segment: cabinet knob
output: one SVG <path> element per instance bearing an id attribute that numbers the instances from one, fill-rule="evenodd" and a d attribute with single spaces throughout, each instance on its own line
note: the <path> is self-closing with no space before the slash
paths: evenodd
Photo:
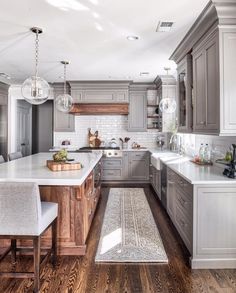
<path id="1" fill-rule="evenodd" d="M 201 125 L 206 125 L 206 122 L 205 121 L 201 121 L 200 124 Z"/>

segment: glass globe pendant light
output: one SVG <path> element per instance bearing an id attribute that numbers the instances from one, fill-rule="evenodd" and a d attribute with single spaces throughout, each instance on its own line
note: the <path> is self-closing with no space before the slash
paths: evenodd
<path id="1" fill-rule="evenodd" d="M 39 48 L 39 40 L 38 36 L 43 32 L 42 28 L 34 27 L 30 29 L 32 32 L 36 34 L 35 45 L 35 75 L 30 77 L 26 79 L 22 85 L 21 90 L 23 96 L 25 100 L 31 104 L 37 105 L 42 104 L 48 99 L 50 92 L 50 87 L 47 81 L 42 78 L 38 76 L 38 70 Z"/>
<path id="2" fill-rule="evenodd" d="M 159 109 L 164 113 L 171 114 L 175 112 L 177 107 L 176 100 L 174 98 L 170 98 L 168 95 L 168 88 L 167 91 L 167 96 L 166 98 L 162 98 L 159 104 Z M 168 70 L 169 72 L 170 68 L 164 68 L 164 70 L 166 70 L 168 76 Z M 168 87 L 168 82 L 167 85 Z"/>
<path id="3" fill-rule="evenodd" d="M 70 63 L 67 61 L 61 61 L 61 65 L 62 63 L 64 66 L 64 93 L 58 96 L 55 101 L 57 110 L 65 113 L 71 112 L 70 111 L 73 107 L 73 97 L 66 93 L 66 66 Z"/>

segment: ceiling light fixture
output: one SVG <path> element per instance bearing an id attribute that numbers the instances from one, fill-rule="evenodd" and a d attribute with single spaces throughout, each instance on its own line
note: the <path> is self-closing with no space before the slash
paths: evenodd
<path id="1" fill-rule="evenodd" d="M 168 81 L 167 83 L 167 92 L 166 97 L 161 99 L 159 106 L 159 109 L 164 113 L 171 114 L 175 112 L 177 107 L 176 101 L 175 98 L 171 97 L 169 97 L 168 85 Z M 164 69 L 167 73 L 166 74 L 168 77 L 170 68 L 165 67 Z"/>
<path id="2" fill-rule="evenodd" d="M 140 76 L 148 76 L 149 74 L 149 72 L 140 72 Z"/>
<path id="3" fill-rule="evenodd" d="M 34 27 L 30 29 L 35 35 L 36 33 L 35 46 L 35 75 L 32 76 L 26 79 L 22 85 L 21 90 L 23 96 L 25 100 L 31 104 L 37 105 L 42 104 L 48 99 L 50 92 L 50 87 L 47 81 L 42 78 L 38 76 L 38 70 L 39 48 L 39 40 L 38 36 L 43 32 L 42 28 Z"/>
<path id="4" fill-rule="evenodd" d="M 66 66 L 70 63 L 67 61 L 61 61 L 61 64 L 64 65 L 64 93 L 58 96 L 55 101 L 57 110 L 65 113 L 71 112 L 70 111 L 73 107 L 73 100 L 72 96 L 66 93 Z"/>
<path id="5" fill-rule="evenodd" d="M 127 40 L 132 41 L 140 40 L 139 39 L 139 37 L 134 35 L 129 35 L 131 36 L 127 36 Z"/>
<path id="6" fill-rule="evenodd" d="M 8 74 L 1 72 L 0 73 L 0 77 L 10 80 L 11 78 Z"/>

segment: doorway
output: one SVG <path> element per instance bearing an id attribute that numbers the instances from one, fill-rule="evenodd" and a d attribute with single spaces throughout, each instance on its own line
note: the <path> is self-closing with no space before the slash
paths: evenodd
<path id="1" fill-rule="evenodd" d="M 18 100 L 17 103 L 17 115 L 16 124 L 17 122 L 16 130 L 17 128 L 16 143 L 17 151 L 23 152 L 22 153 L 22 155 L 25 156 L 31 155 L 32 151 L 32 105 L 27 102 L 23 100 Z"/>

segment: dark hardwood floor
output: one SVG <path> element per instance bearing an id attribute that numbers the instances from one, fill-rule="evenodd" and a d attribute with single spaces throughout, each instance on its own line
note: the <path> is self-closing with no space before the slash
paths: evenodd
<path id="1" fill-rule="evenodd" d="M 45 265 L 41 273 L 41 292 L 57 293 L 72 292 L 84 293 L 85 292 L 94 292 L 98 293 L 109 292 L 113 293 L 120 292 L 135 292 L 139 293 L 158 292 L 188 293 L 215 292 L 229 293 L 236 292 L 236 270 L 197 270 L 191 271 L 188 264 L 189 255 L 185 247 L 167 215 L 163 210 L 154 196 L 152 191 L 149 187 L 145 187 L 145 191 L 164 244 L 169 260 L 169 264 L 142 264 L 138 265 L 114 264 L 95 264 L 94 259 L 100 234 L 101 226 L 106 204 L 109 188 L 102 188 L 102 196 L 92 227 L 88 241 L 88 250 L 86 256 L 82 257 L 59 257 L 56 270 L 53 270 L 50 264 Z M 0 279 L 0 293 L 11 292 L 32 292 L 33 280 Z M 32 258 L 28 256 L 26 257 L 20 257 L 20 261 L 17 265 L 17 269 L 32 269 Z M 12 266 L 6 261 L 0 265 L 0 269 L 8 269 Z"/>

